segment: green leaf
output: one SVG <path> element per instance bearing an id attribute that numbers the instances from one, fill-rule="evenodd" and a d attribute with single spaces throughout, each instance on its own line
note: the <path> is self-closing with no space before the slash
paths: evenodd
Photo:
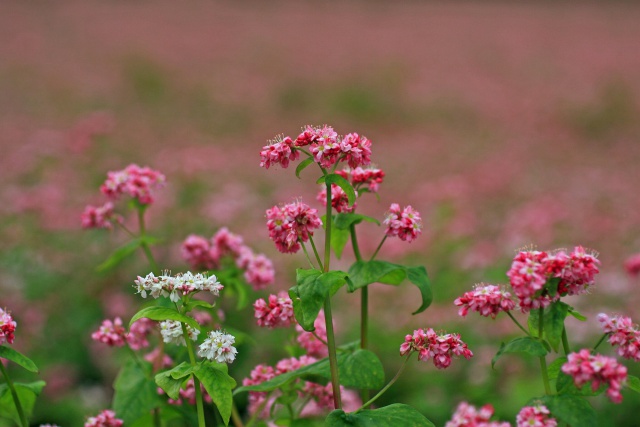
<path id="1" fill-rule="evenodd" d="M 381 388 L 384 384 L 384 372 L 382 364 L 376 355 L 369 350 L 358 349 L 353 352 L 342 352 L 337 355 L 340 384 L 347 387 L 366 389 L 374 389 Z M 258 385 L 241 387 L 236 390 L 236 393 L 247 391 L 271 391 L 299 378 L 303 378 L 311 380 L 314 376 L 329 380 L 331 379 L 330 366 L 328 357 L 294 371 L 288 372 Z"/>
<path id="2" fill-rule="evenodd" d="M 580 321 L 587 321 L 587 317 L 583 315 L 577 311 L 570 307 L 568 313 L 569 314 L 575 318 Z"/>
<path id="3" fill-rule="evenodd" d="M 550 364 L 548 366 L 547 370 L 549 379 L 552 380 L 558 378 L 559 373 L 560 375 L 562 365 L 567 362 L 567 358 L 565 357 L 560 357 L 555 360 Z"/>
<path id="4" fill-rule="evenodd" d="M 201 326 L 196 321 L 196 320 L 188 316 L 182 314 L 172 308 L 168 308 L 155 306 L 151 306 L 143 309 L 136 313 L 129 322 L 129 326 L 139 319 L 146 318 L 157 321 L 172 320 L 179 321 L 188 325 L 195 329 L 200 330 Z"/>
<path id="5" fill-rule="evenodd" d="M 546 338 L 553 349 L 557 352 L 560 344 L 561 343 L 562 333 L 564 329 L 564 323 L 568 313 L 569 307 L 568 305 L 561 301 L 556 301 L 544 310 L 544 331 L 546 335 Z"/>
<path id="6" fill-rule="evenodd" d="M 331 233 L 330 240 L 331 247 L 335 254 L 339 260 L 346 245 L 350 238 L 350 231 L 336 228 L 333 222 L 332 224 L 332 229 Z"/>
<path id="7" fill-rule="evenodd" d="M 356 413 L 346 413 L 342 410 L 335 410 L 328 415 L 325 421 L 325 426 L 330 427 L 346 427 L 350 426 L 361 427 L 396 427 L 401 426 L 424 427 L 436 427 L 433 423 L 426 418 L 417 410 L 407 405 L 401 404 L 393 404 L 388 406 L 371 410 L 363 410 Z"/>
<path id="8" fill-rule="evenodd" d="M 32 414 L 36 399 L 45 385 L 44 380 L 31 383 L 13 383 L 19 400 L 26 417 L 29 418 Z M 21 425 L 21 421 L 18 413 L 10 390 L 6 384 L 0 384 L 0 417 L 4 417 L 13 420 L 17 425 Z"/>
<path id="9" fill-rule="evenodd" d="M 422 299 L 422 304 L 413 314 L 417 314 L 428 308 L 433 299 L 430 283 L 425 268 L 421 266 L 415 267 L 408 267 L 383 261 L 375 260 L 373 261 L 357 261 L 349 268 L 349 277 L 351 282 L 349 286 L 349 292 L 353 292 L 357 289 L 373 283 L 380 283 L 392 285 L 398 285 L 407 279 L 419 289 Z"/>
<path id="10" fill-rule="evenodd" d="M 296 168 L 295 173 L 296 177 L 300 179 L 300 173 L 308 166 L 314 162 L 314 157 L 310 157 L 300 162 Z"/>
<path id="11" fill-rule="evenodd" d="M 202 361 L 196 367 L 194 372 L 196 376 L 200 381 L 217 407 L 224 422 L 227 426 L 231 413 L 233 396 L 232 391 L 236 386 L 236 381 L 227 374 L 228 369 L 227 365 L 208 361 Z"/>
<path id="12" fill-rule="evenodd" d="M 354 225 L 364 221 L 372 222 L 380 225 L 380 222 L 376 219 L 372 217 L 364 215 L 353 213 L 339 213 L 333 217 L 333 222 L 338 229 L 345 230 L 349 230 L 351 225 L 354 224 Z"/>
<path id="13" fill-rule="evenodd" d="M 205 301 L 201 300 L 190 300 L 185 306 L 187 312 L 192 311 L 193 309 L 198 307 L 206 309 L 211 309 L 215 307 L 215 305 L 213 305 Z"/>
<path id="14" fill-rule="evenodd" d="M 289 295 L 293 302 L 294 310 L 294 314 L 298 322 L 305 331 L 315 331 L 314 322 L 327 297 L 336 293 L 338 289 L 346 283 L 346 279 L 347 273 L 338 270 L 325 273 L 315 269 L 296 269 L 296 279 L 297 285 L 293 287 L 289 290 Z"/>
<path id="15" fill-rule="evenodd" d="M 538 357 L 546 355 L 548 351 L 541 342 L 530 337 L 520 337 L 511 341 L 506 344 L 502 343 L 499 350 L 492 360 L 492 369 L 499 357 L 504 354 L 517 353 L 524 353 L 533 356 Z"/>
<path id="16" fill-rule="evenodd" d="M 544 396 L 538 399 L 533 399 L 529 403 L 530 405 L 535 404 L 539 401 L 547 407 L 555 419 L 566 423 L 571 426 L 582 427 L 598 427 L 597 415 L 588 401 L 581 397 L 572 395 L 554 395 L 552 396 Z"/>
<path id="17" fill-rule="evenodd" d="M 133 424 L 138 419 L 148 414 L 149 412 L 160 404 L 160 399 L 157 393 L 155 382 L 150 378 L 151 372 L 151 365 L 147 363 L 143 365 L 131 359 L 123 366 L 114 383 L 114 389 L 113 408 L 120 418 L 124 421 L 125 425 Z"/>
<path id="18" fill-rule="evenodd" d="M 38 373 L 38 369 L 34 362 L 26 356 L 14 349 L 10 347 L 6 346 L 0 346 L 0 358 L 3 358 L 12 361 L 27 370 L 34 373 Z"/>
<path id="19" fill-rule="evenodd" d="M 349 206 L 353 206 L 356 200 L 356 194 L 354 189 L 347 179 L 338 174 L 329 174 L 323 177 L 323 182 L 328 185 L 329 184 L 334 184 L 338 186 L 343 189 L 348 198 L 348 202 Z"/>
<path id="20" fill-rule="evenodd" d="M 135 238 L 133 239 L 114 251 L 111 256 L 96 268 L 97 272 L 102 273 L 110 270 L 119 265 L 121 262 L 132 254 L 143 244 L 143 240 L 139 238 Z"/>
<path id="21" fill-rule="evenodd" d="M 184 379 L 177 379 L 173 378 L 170 371 L 165 371 L 158 373 L 155 377 L 155 383 L 172 399 L 177 400 L 179 397 L 179 392 L 183 383 Z"/>
<path id="22" fill-rule="evenodd" d="M 626 387 L 636 392 L 640 393 L 640 378 L 637 377 L 632 375 L 627 375 L 627 380 Z"/>

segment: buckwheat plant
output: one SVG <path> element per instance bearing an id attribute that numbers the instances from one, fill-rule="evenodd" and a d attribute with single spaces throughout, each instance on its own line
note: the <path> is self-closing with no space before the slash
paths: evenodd
<path id="1" fill-rule="evenodd" d="M 606 340 L 616 349 L 619 356 L 635 362 L 640 361 L 640 330 L 628 316 L 599 314 L 597 319 L 604 334 L 592 349 L 585 348 L 574 351 L 570 344 L 565 323 L 570 316 L 582 322 L 588 320 L 562 299 L 568 296 L 586 295 L 594 284 L 600 263 L 595 253 L 577 245 L 573 250 L 542 251 L 527 249 L 517 252 L 506 275 L 509 280 L 509 286 L 480 284 L 454 301 L 461 316 L 466 317 L 471 311 L 493 319 L 502 313 L 508 316 L 524 335 L 502 344 L 492 361 L 492 367 L 505 354 L 522 353 L 538 358 L 545 395 L 532 397 L 516 418 L 516 427 L 536 426 L 549 427 L 563 426 L 582 427 L 597 426 L 597 416 L 587 397 L 605 393 L 613 403 L 620 403 L 622 398 L 621 390 L 626 387 L 640 393 L 640 379 L 627 375 L 627 368 L 612 357 L 596 353 L 599 346 Z M 469 414 L 477 416 L 474 408 L 464 402 L 447 426 L 495 425 L 488 421 L 491 413 L 483 409 L 478 414 L 485 413 L 482 423 L 468 423 L 460 421 Z M 518 311 L 528 316 L 525 328 L 513 313 Z M 549 365 L 547 360 L 550 356 L 554 358 Z"/>
<path id="2" fill-rule="evenodd" d="M 316 183 L 322 185 L 316 198 L 321 207 L 315 207 L 308 201 L 297 199 L 266 209 L 267 231 L 279 252 L 286 254 L 303 253 L 309 267 L 296 269 L 296 285 L 290 288 L 288 293 L 274 294 L 253 304 L 257 324 L 268 329 L 295 326 L 297 349 L 293 357 L 285 358 L 274 366 L 259 364 L 236 392 L 249 392 L 249 409 L 252 416 L 247 425 L 252 425 L 259 420 L 293 426 L 300 418 L 317 417 L 330 411 L 323 422 L 328 426 L 374 425 L 379 426 L 434 426 L 429 420 L 410 406 L 398 403 L 374 409 L 369 408 L 399 377 L 411 356 L 416 352 L 420 361 L 432 361 L 438 370 L 448 367 L 454 358 L 469 358 L 473 355 L 458 334 L 437 332 L 432 328 L 419 329 L 406 338 L 400 349 L 400 354 L 405 360 L 395 377 L 385 385 L 382 363 L 369 348 L 368 335 L 369 321 L 368 308 L 369 286 L 375 283 L 399 285 L 406 280 L 417 286 L 422 300 L 414 315 L 423 311 L 432 303 L 431 289 L 425 268 L 421 266 L 405 266 L 378 259 L 378 255 L 386 239 L 395 238 L 410 243 L 420 236 L 423 225 L 420 213 L 409 205 L 391 204 L 381 221 L 358 212 L 358 199 L 369 193 L 378 193 L 386 173 L 371 164 L 372 142 L 361 134 L 351 133 L 341 136 L 330 126 L 305 126 L 297 137 L 279 136 L 262 148 L 260 165 L 266 169 L 277 166 L 285 168 L 296 162 L 295 174 L 299 178 L 305 168 L 314 165 L 319 176 Z M 354 344 L 338 345 L 335 339 L 332 300 L 344 286 L 349 293 L 360 292 L 360 341 Z M 377 248 L 367 256 L 360 251 L 357 230 L 366 223 L 382 227 Z M 331 269 L 332 258 L 342 258 L 345 246 L 350 240 L 354 261 L 348 271 Z M 370 390 L 379 391 L 371 398 Z"/>

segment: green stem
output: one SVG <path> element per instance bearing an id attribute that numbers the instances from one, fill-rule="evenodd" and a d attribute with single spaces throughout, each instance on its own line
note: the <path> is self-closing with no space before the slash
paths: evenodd
<path id="1" fill-rule="evenodd" d="M 232 401 L 232 408 L 231 417 L 234 423 L 234 427 L 244 427 L 244 425 L 241 418 L 237 408 L 235 404 L 236 403 Z"/>
<path id="2" fill-rule="evenodd" d="M 286 407 L 288 411 L 290 416 L 290 420 L 293 421 L 295 418 L 295 413 L 291 404 L 290 403 L 286 405 Z"/>
<path id="3" fill-rule="evenodd" d="M 375 402 L 378 398 L 388 390 L 399 378 L 406 366 L 406 365 L 412 354 L 412 352 L 408 354 L 400 368 L 392 380 L 372 398 L 361 406 L 361 407 L 353 413 L 357 413 L 364 409 L 365 409 Z"/>
<path id="4" fill-rule="evenodd" d="M 529 332 L 521 325 L 509 311 L 506 311 L 507 314 L 513 321 L 526 335 L 530 336 Z"/>
<path id="5" fill-rule="evenodd" d="M 361 349 L 368 349 L 368 286 L 361 287 L 361 314 L 360 337 L 360 345 Z M 351 224 L 350 227 L 351 242 L 355 257 L 357 261 L 361 261 L 362 257 L 360 251 L 356 233 L 355 224 Z M 370 396 L 368 388 L 361 390 L 361 398 L 363 402 L 368 401 Z"/>
<path id="6" fill-rule="evenodd" d="M 545 355 L 539 357 L 540 364 L 543 381 L 546 395 L 551 395 L 551 390 L 549 381 L 547 368 L 546 361 L 546 356 Z M 541 341 L 543 338 L 544 314 L 544 308 L 540 306 L 539 313 L 538 336 Z"/>
<path id="7" fill-rule="evenodd" d="M 255 411 L 250 418 L 246 425 L 246 427 L 252 427 L 253 425 L 259 417 L 262 412 L 269 401 L 270 395 L 271 397 L 271 392 L 268 392 L 263 401 Z"/>
<path id="8" fill-rule="evenodd" d="M 608 335 L 606 332 L 600 339 L 597 343 L 593 348 L 592 352 L 595 352 L 596 350 L 600 345 L 606 338 Z"/>
<path id="9" fill-rule="evenodd" d="M 2 362 L 0 360 L 0 370 L 6 381 L 7 385 L 9 388 L 17 411 L 23 427 L 29 427 L 29 425 L 21 404 L 19 400 L 18 395 L 13 382 L 9 376 Z"/>
<path id="10" fill-rule="evenodd" d="M 567 336 L 566 327 L 563 327 L 562 336 L 562 342 L 564 351 L 566 356 L 568 356 L 571 351 Z"/>
<path id="11" fill-rule="evenodd" d="M 323 265 L 322 261 L 320 257 L 317 249 L 312 236 L 310 234 L 309 239 L 313 250 L 320 269 L 323 269 Z"/>
<path id="12" fill-rule="evenodd" d="M 312 331 L 313 336 L 325 345 L 328 346 L 328 343 L 323 339 L 314 331 Z"/>
<path id="13" fill-rule="evenodd" d="M 385 234 L 375 251 L 374 253 L 370 259 L 370 261 L 373 261 L 376 257 L 377 255 L 384 243 L 387 238 L 387 235 Z"/>
<path id="14" fill-rule="evenodd" d="M 299 242 L 308 261 L 311 268 L 314 269 L 315 269 L 315 267 L 312 262 L 309 256 L 308 252 L 304 243 L 301 239 L 298 239 Z"/>
<path id="15" fill-rule="evenodd" d="M 159 273 L 160 269 L 152 253 L 148 244 L 144 238 L 146 237 L 146 231 L 144 217 L 144 208 L 138 208 L 139 231 L 141 242 L 141 247 L 147 258 L 154 272 Z"/>
<path id="16" fill-rule="evenodd" d="M 195 395 L 198 420 L 198 427 L 206 427 L 204 415 L 204 410 L 202 394 L 200 387 L 200 383 L 196 375 L 192 373 L 191 376 L 194 382 Z M 195 368 L 196 366 L 196 361 L 192 343 L 190 338 L 189 338 L 186 324 L 181 323 L 183 334 L 184 339 L 186 344 L 188 354 L 191 366 Z M 184 314 L 182 310 L 177 310 L 181 313 Z M 176 309 L 178 309 L 177 302 L 176 304 Z"/>

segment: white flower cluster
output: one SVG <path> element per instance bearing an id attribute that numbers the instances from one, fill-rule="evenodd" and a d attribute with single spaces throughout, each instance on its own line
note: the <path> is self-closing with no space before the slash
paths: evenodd
<path id="1" fill-rule="evenodd" d="M 183 273 L 173 276 L 166 273 L 157 277 L 151 272 L 145 277 L 138 276 L 134 282 L 138 293 L 145 299 L 149 293 L 154 299 L 162 296 L 169 297 L 172 302 L 176 302 L 180 300 L 182 296 L 201 291 L 209 291 L 213 296 L 218 296 L 223 287 L 217 280 L 215 275 L 208 276 L 200 273 L 193 274 L 190 272 Z"/>
<path id="2" fill-rule="evenodd" d="M 235 342 L 235 337 L 222 331 L 218 330 L 219 331 L 211 331 L 208 336 L 199 347 L 198 356 L 211 360 L 215 360 L 220 363 L 232 363 L 235 359 L 237 352 L 236 348 L 232 346 Z"/>
<path id="3" fill-rule="evenodd" d="M 160 322 L 160 330 L 164 343 L 171 343 L 177 345 L 186 345 L 185 340 L 183 335 L 183 331 L 181 322 L 172 320 L 168 320 Z M 196 341 L 200 331 L 191 327 L 187 325 L 187 333 L 189 337 L 192 341 Z"/>

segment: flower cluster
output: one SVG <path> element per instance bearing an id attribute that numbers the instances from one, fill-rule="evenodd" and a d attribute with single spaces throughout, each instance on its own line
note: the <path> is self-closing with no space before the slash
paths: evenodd
<path id="1" fill-rule="evenodd" d="M 367 138 L 356 133 L 350 133 L 341 138 L 337 134 L 332 127 L 327 125 L 315 127 L 307 125 L 296 139 L 294 145 L 298 147 L 309 146 L 310 151 L 314 159 L 322 168 L 329 168 L 339 161 L 346 161 L 350 167 L 354 168 L 370 164 L 371 150 L 371 143 Z"/>
<path id="2" fill-rule="evenodd" d="M 196 405 L 196 397 L 194 381 L 192 377 L 190 377 L 185 384 L 179 391 L 179 398 L 174 400 L 174 399 L 169 398 L 167 402 L 172 405 L 181 405 L 185 403 L 185 402 L 190 405 Z M 212 398 L 206 391 L 203 385 L 200 384 L 201 393 L 204 401 L 207 403 L 212 403 Z M 158 387 L 158 394 L 162 395 L 165 391 Z"/>
<path id="3" fill-rule="evenodd" d="M 295 322 L 293 308 L 293 302 L 286 292 L 283 291 L 278 293 L 278 295 L 272 294 L 268 297 L 268 302 L 261 298 L 256 301 L 253 306 L 255 311 L 255 317 L 259 326 L 271 328 L 276 327 L 287 327 L 293 322 Z"/>
<path id="4" fill-rule="evenodd" d="M 247 386 L 258 385 L 275 377 L 276 373 L 273 367 L 266 365 L 258 364 L 250 373 L 249 378 L 244 378 L 242 382 L 243 386 Z M 268 392 L 257 392 L 253 391 L 249 393 L 249 412 L 254 413 L 265 400 L 267 396 Z"/>
<path id="5" fill-rule="evenodd" d="M 435 366 L 439 369 L 443 369 L 449 367 L 453 356 L 462 356 L 469 360 L 474 354 L 468 349 L 467 344 L 462 341 L 459 334 L 437 334 L 431 327 L 426 330 L 422 329 L 415 330 L 413 335 L 405 335 L 405 341 L 400 347 L 400 355 L 404 356 L 414 351 L 418 353 L 419 360 L 423 361 L 432 360 Z"/>
<path id="6" fill-rule="evenodd" d="M 116 199 L 123 194 L 127 194 L 137 200 L 140 204 L 145 205 L 153 203 L 153 191 L 163 185 L 165 181 L 165 176 L 159 172 L 146 167 L 141 167 L 135 164 L 131 164 L 122 170 L 108 172 L 107 179 L 100 188 L 101 192 L 112 199 Z"/>
<path id="7" fill-rule="evenodd" d="M 337 212 L 342 213 L 350 213 L 354 211 L 357 206 L 357 203 L 352 204 L 354 205 L 349 206 L 348 196 L 340 186 L 331 183 L 331 205 Z M 322 205 L 326 207 L 327 203 L 327 191 L 326 186 L 323 185 L 319 193 L 317 194 L 316 199 L 322 203 Z"/>
<path id="8" fill-rule="evenodd" d="M 96 416 L 88 418 L 83 427 L 121 427 L 123 424 L 123 420 L 115 418 L 116 414 L 110 410 L 105 410 Z"/>
<path id="9" fill-rule="evenodd" d="M 216 361 L 219 363 L 231 363 L 234 361 L 237 354 L 237 350 L 233 345 L 235 342 L 235 337 L 222 331 L 218 330 L 209 332 L 208 336 L 200 346 L 199 345 L 198 355 L 207 359 Z"/>
<path id="10" fill-rule="evenodd" d="M 170 276 L 167 271 L 162 275 L 157 277 L 151 272 L 144 279 L 140 276 L 134 281 L 137 292 L 145 299 L 149 293 L 154 299 L 162 296 L 169 297 L 172 302 L 180 301 L 181 297 L 200 291 L 209 291 L 213 296 L 218 296 L 223 287 L 217 280 L 215 275 L 207 275 L 199 273 L 193 274 L 190 272 L 182 273 L 175 276 Z"/>
<path id="11" fill-rule="evenodd" d="M 0 308 L 0 345 L 6 343 L 13 344 L 15 336 L 14 334 L 17 324 L 13 319 L 10 313 L 5 309 Z"/>
<path id="12" fill-rule="evenodd" d="M 516 427 L 557 427 L 557 421 L 550 416 L 550 412 L 546 406 L 539 404 L 539 405 L 523 407 L 516 417 Z"/>
<path id="13" fill-rule="evenodd" d="M 369 191 L 374 193 L 378 191 L 380 185 L 383 181 L 385 174 L 381 169 L 371 166 L 366 168 L 358 167 L 353 169 L 347 168 L 341 171 L 336 172 L 336 173 L 349 180 L 355 189 L 365 188 Z"/>
<path id="14" fill-rule="evenodd" d="M 522 312 L 527 312 L 532 309 L 548 306 L 552 302 L 565 295 L 578 295 L 584 293 L 594 283 L 595 275 L 599 272 L 598 267 L 599 262 L 594 254 L 587 253 L 582 246 L 578 246 L 569 254 L 561 250 L 550 253 L 534 250 L 520 251 L 514 258 L 510 269 L 507 273 L 514 292 L 519 299 L 519 305 Z M 558 288 L 550 293 L 546 288 L 551 279 L 556 279 Z"/>
<path id="15" fill-rule="evenodd" d="M 421 234 L 422 228 L 422 220 L 419 213 L 413 209 L 410 205 L 401 210 L 400 206 L 396 203 L 392 203 L 390 207 L 385 219 L 383 223 L 386 227 L 386 236 L 396 236 L 404 241 L 411 242 L 417 238 L 417 236 Z"/>
<path id="16" fill-rule="evenodd" d="M 182 324 L 181 322 L 172 320 L 166 320 L 161 322 L 160 323 L 160 330 L 163 342 L 178 345 L 184 345 L 186 344 L 183 333 Z M 200 331 L 191 327 L 187 325 L 186 327 L 188 336 L 192 341 L 196 341 Z"/>
<path id="17" fill-rule="evenodd" d="M 494 408 L 489 404 L 485 405 L 478 409 L 466 402 L 461 402 L 454 413 L 451 420 L 446 423 L 444 427 L 510 427 L 509 422 L 490 421 L 490 419 L 494 413 Z"/>
<path id="18" fill-rule="evenodd" d="M 469 310 L 478 312 L 481 316 L 495 318 L 500 311 L 507 312 L 515 308 L 515 303 L 511 298 L 510 293 L 503 290 L 498 286 L 494 285 L 478 284 L 473 291 L 467 292 L 455 300 L 454 304 L 460 307 L 458 314 L 463 317 L 467 315 Z"/>
<path id="19" fill-rule="evenodd" d="M 267 227 L 269 231 L 269 236 L 274 242 L 278 250 L 283 253 L 296 253 L 301 247 L 300 242 L 307 242 L 315 229 L 321 227 L 322 222 L 318 216 L 318 211 L 299 201 L 284 205 L 281 207 L 275 206 L 266 211 L 267 221 Z"/>
<path id="20" fill-rule="evenodd" d="M 261 159 L 260 166 L 268 169 L 271 165 L 280 164 L 283 168 L 287 168 L 290 161 L 296 161 L 299 157 L 299 152 L 292 148 L 293 140 L 289 137 L 277 136 L 274 140 L 270 141 L 267 145 L 263 147 L 260 153 Z"/>
<path id="21" fill-rule="evenodd" d="M 609 316 L 601 312 L 597 317 L 605 334 L 610 334 L 608 341 L 613 347 L 617 346 L 617 352 L 621 357 L 639 362 L 640 360 L 640 331 L 637 325 L 633 323 L 632 319 L 626 316 Z"/>
<path id="22" fill-rule="evenodd" d="M 99 228 L 112 229 L 114 221 L 118 222 L 122 222 L 122 217 L 119 215 L 114 213 L 114 206 L 112 202 L 106 202 L 103 206 L 97 207 L 90 205 L 86 206 L 84 211 L 81 216 L 82 228 Z"/>
<path id="23" fill-rule="evenodd" d="M 112 321 L 108 319 L 103 320 L 102 324 L 98 330 L 91 335 L 92 339 L 110 346 L 120 347 L 125 345 L 126 341 L 126 330 L 123 325 L 121 318 L 117 317 Z"/>
<path id="24" fill-rule="evenodd" d="M 593 391 L 597 390 L 603 383 L 608 386 L 607 393 L 608 397 L 615 403 L 620 403 L 622 400 L 621 389 L 626 382 L 627 376 L 627 370 L 625 366 L 619 364 L 615 359 L 601 355 L 592 355 L 588 349 L 583 349 L 576 353 L 572 353 L 568 355 L 568 360 L 562 367 L 562 372 L 573 377 L 575 385 L 580 388 L 586 383 L 591 382 L 591 386 Z"/>
<path id="25" fill-rule="evenodd" d="M 300 346 L 306 350 L 308 355 L 310 356 L 322 358 L 328 356 L 328 349 L 326 344 L 327 338 L 326 326 L 324 313 L 321 309 L 318 316 L 314 322 L 315 332 L 310 332 L 306 331 L 298 324 L 296 324 L 296 330 L 298 333 L 297 341 L 300 345 Z"/>
<path id="26" fill-rule="evenodd" d="M 181 247 L 182 257 L 190 264 L 193 269 L 200 269 L 209 270 L 219 268 L 224 257 L 230 257 L 238 268 L 244 269 L 244 279 L 257 290 L 263 289 L 268 285 L 273 284 L 275 280 L 275 272 L 272 261 L 263 254 L 255 254 L 248 246 L 244 245 L 242 237 L 231 232 L 226 228 L 222 228 L 210 239 L 197 235 L 191 235 L 186 238 Z"/>
<path id="27" fill-rule="evenodd" d="M 625 269 L 629 275 L 635 277 L 640 276 L 640 253 L 632 255 L 625 260 L 624 265 Z"/>

